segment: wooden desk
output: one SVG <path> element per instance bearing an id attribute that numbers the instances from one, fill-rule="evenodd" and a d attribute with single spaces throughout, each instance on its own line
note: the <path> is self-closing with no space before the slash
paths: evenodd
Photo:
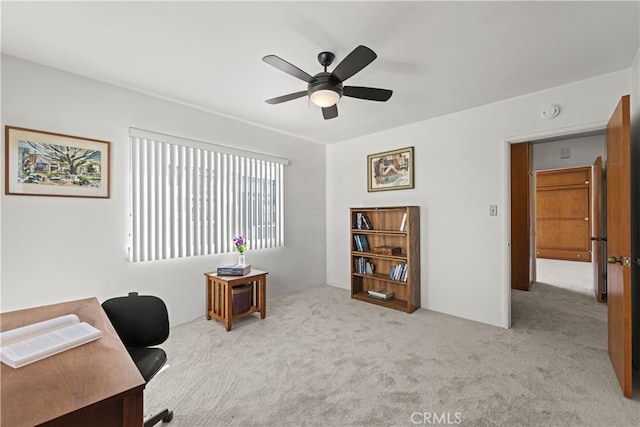
<path id="1" fill-rule="evenodd" d="M 102 331 L 104 335 L 97 340 L 16 369 L 1 363 L 0 396 L 2 407 L 0 422 L 1 426 L 32 426 L 36 425 L 57 426 L 132 426 L 141 427 L 143 422 L 143 393 L 145 382 L 125 348 L 96 298 L 75 301 L 4 313 L 0 314 L 0 329 L 4 331 L 71 313 Z"/>
<path id="2" fill-rule="evenodd" d="M 253 269 L 249 274 L 242 276 L 219 276 L 214 272 L 205 273 L 206 281 L 207 303 L 206 315 L 208 320 L 214 318 L 224 323 L 226 330 L 230 332 L 232 325 L 232 320 L 247 316 L 255 312 L 259 312 L 263 320 L 266 315 L 266 278 L 267 272 Z M 249 310 L 241 313 L 233 314 L 232 307 L 232 288 L 246 284 L 252 284 L 250 296 L 251 300 Z"/>

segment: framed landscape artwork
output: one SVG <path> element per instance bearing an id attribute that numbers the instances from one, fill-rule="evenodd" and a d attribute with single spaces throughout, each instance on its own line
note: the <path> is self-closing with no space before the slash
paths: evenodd
<path id="1" fill-rule="evenodd" d="M 414 147 L 408 147 L 401 149 L 368 155 L 367 158 L 368 182 L 368 192 L 378 191 L 407 189 L 414 188 Z"/>
<path id="2" fill-rule="evenodd" d="M 16 127 L 5 126 L 5 194 L 10 195 L 53 196 L 103 198 L 110 198 L 110 142 Z"/>

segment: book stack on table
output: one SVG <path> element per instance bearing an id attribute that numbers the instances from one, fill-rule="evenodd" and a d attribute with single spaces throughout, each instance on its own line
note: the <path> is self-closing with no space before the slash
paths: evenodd
<path id="1" fill-rule="evenodd" d="M 367 291 L 369 296 L 376 299 L 383 300 L 388 300 L 392 299 L 394 294 L 393 291 L 390 291 L 382 289 L 383 290 L 369 290 Z"/>
<path id="2" fill-rule="evenodd" d="M 251 270 L 251 264 L 236 264 L 234 265 L 225 265 L 217 267 L 217 275 L 222 276 L 242 276 L 248 274 Z"/>

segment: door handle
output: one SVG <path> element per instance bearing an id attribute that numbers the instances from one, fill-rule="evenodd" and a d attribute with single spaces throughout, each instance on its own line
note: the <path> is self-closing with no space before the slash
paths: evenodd
<path id="1" fill-rule="evenodd" d="M 596 241 L 601 242 L 599 241 L 606 242 L 606 237 L 591 237 L 590 240 L 592 241 Z"/>
<path id="2" fill-rule="evenodd" d="M 626 267 L 630 267 L 632 263 L 634 263 L 640 265 L 640 259 L 636 259 L 634 260 L 629 257 L 617 257 L 613 256 L 607 258 L 607 262 L 611 264 L 615 264 L 618 263 Z"/>

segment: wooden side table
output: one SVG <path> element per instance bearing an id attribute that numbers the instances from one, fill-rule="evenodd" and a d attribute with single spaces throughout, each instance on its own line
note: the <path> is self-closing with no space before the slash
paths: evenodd
<path id="1" fill-rule="evenodd" d="M 232 325 L 232 320 L 244 317 L 253 313 L 258 312 L 263 320 L 266 315 L 266 276 L 268 272 L 254 269 L 246 275 L 242 276 L 220 276 L 213 272 L 205 273 L 206 282 L 207 302 L 206 316 L 208 321 L 213 318 L 224 323 L 226 330 L 230 332 Z M 246 284 L 251 284 L 250 299 L 249 309 L 241 313 L 233 313 L 232 306 L 232 288 Z"/>

